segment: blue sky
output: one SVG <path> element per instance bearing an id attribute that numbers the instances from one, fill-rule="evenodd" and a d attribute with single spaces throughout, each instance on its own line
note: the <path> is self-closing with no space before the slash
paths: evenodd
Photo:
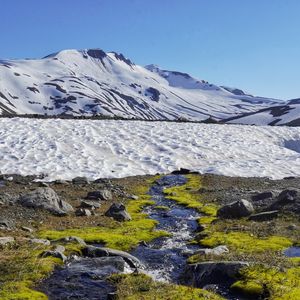
<path id="1" fill-rule="evenodd" d="M 186 72 L 198 78 L 207 80 L 215 84 L 239 87 L 256 95 L 287 99 L 300 97 L 300 0 L 120 0 L 53 0 L 49 1 L 35 0 L 0 0 L 1 9 L 0 32 L 0 58 L 42 57 L 50 53 L 63 49 L 75 48 L 79 49 L 95 47 L 120 52 L 138 64 L 144 65 L 154 63 L 164 68 Z"/>

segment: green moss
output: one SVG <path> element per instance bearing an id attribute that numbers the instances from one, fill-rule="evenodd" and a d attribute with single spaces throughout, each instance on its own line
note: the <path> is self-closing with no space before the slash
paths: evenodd
<path id="1" fill-rule="evenodd" d="M 271 268 L 264 265 L 254 265 L 243 269 L 241 273 L 242 279 L 236 282 L 232 285 L 232 289 L 237 290 L 246 294 L 250 294 L 258 296 L 264 294 L 264 295 L 269 294 L 268 298 L 277 300 L 281 299 L 292 300 L 296 300 L 300 299 L 300 268 L 290 268 L 285 271 L 279 269 L 274 267 Z"/>
<path id="2" fill-rule="evenodd" d="M 227 232 L 229 233 L 221 232 L 212 232 L 210 235 L 204 238 L 200 241 L 201 245 L 208 247 L 215 247 L 219 245 L 227 245 L 229 248 L 229 250 L 233 250 L 239 253 L 246 253 L 270 251 L 270 250 L 275 251 L 282 250 L 292 246 L 292 242 L 288 238 L 279 236 L 272 236 L 264 238 L 259 238 L 245 232 Z"/>
<path id="3" fill-rule="evenodd" d="M 155 282 L 149 277 L 143 274 L 137 275 L 114 275 L 109 279 L 117 285 L 117 289 L 118 299 L 123 300 L 141 300 L 139 299 L 148 300 L 201 300 L 205 299 L 210 300 L 219 300 L 224 299 L 218 295 L 214 294 L 210 292 L 195 288 L 177 285 L 167 284 L 163 283 Z"/>
<path id="4" fill-rule="evenodd" d="M 202 216 L 204 217 L 201 217 L 198 219 L 198 223 L 201 225 L 208 225 L 212 223 L 213 221 L 217 219 L 216 217 L 208 216 Z"/>
<path id="5" fill-rule="evenodd" d="M 217 211 L 218 207 L 211 203 L 205 203 L 202 195 L 197 192 L 201 186 L 201 176 L 193 174 L 186 175 L 188 180 L 186 184 L 180 186 L 176 186 L 169 188 L 165 188 L 164 193 L 168 199 L 174 200 L 180 204 L 190 208 L 196 209 L 200 212 L 206 215 L 211 216 L 216 216 Z"/>
<path id="6" fill-rule="evenodd" d="M 159 177 L 153 177 L 152 179 L 147 181 L 146 185 L 137 186 L 131 191 L 139 197 L 139 200 L 132 200 L 128 202 L 127 209 L 133 219 L 127 222 L 119 223 L 112 220 L 110 226 L 102 227 L 74 228 L 60 231 L 54 230 L 45 230 L 40 232 L 39 235 L 41 238 L 56 239 L 68 236 L 77 236 L 90 243 L 103 243 L 108 247 L 121 250 L 129 250 L 138 245 L 142 241 L 149 241 L 156 238 L 167 235 L 167 232 L 155 230 L 155 226 L 157 225 L 157 221 L 148 218 L 147 215 L 141 212 L 144 207 L 148 205 L 152 205 L 156 202 L 149 200 L 150 196 L 145 193 L 149 190 L 149 185 Z"/>

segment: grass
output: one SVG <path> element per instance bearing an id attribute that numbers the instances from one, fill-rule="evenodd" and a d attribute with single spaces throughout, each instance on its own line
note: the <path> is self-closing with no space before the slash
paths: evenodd
<path id="1" fill-rule="evenodd" d="M 223 299 L 223 298 L 213 293 L 200 289 L 189 287 L 158 282 L 154 282 L 151 278 L 146 275 L 142 274 L 136 275 L 113 275 L 110 279 L 113 283 L 117 285 L 117 289 L 118 299 L 123 300 L 201 300 L 205 299 L 210 300 L 219 300 Z"/>

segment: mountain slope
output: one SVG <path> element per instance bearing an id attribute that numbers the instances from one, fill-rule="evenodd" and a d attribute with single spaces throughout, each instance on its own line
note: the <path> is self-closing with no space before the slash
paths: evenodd
<path id="1" fill-rule="evenodd" d="M 211 117 L 217 120 L 225 119 L 252 112 L 279 104 L 278 100 L 251 96 L 244 93 L 240 90 L 217 86 L 202 80 L 198 80 L 185 73 L 163 70 L 153 65 L 143 67 L 136 65 L 122 55 L 114 52 L 107 53 L 99 49 L 89 49 L 85 50 L 65 50 L 48 56 L 42 59 L 28 60 L 0 60 L 0 108 L 1 114 L 42 114 L 51 115 L 68 114 L 78 116 L 82 115 L 87 116 L 95 115 L 116 116 L 128 118 L 157 119 L 167 119 L 172 120 L 180 118 L 191 120 L 204 120 Z"/>
<path id="2" fill-rule="evenodd" d="M 231 118 L 225 121 L 226 123 L 237 124 L 243 124 L 266 125 L 281 125 L 296 126 L 300 126 L 300 99 L 293 99 L 282 105 L 272 106 L 272 107 L 260 110 L 258 112 L 246 114 L 242 116 L 236 117 Z"/>

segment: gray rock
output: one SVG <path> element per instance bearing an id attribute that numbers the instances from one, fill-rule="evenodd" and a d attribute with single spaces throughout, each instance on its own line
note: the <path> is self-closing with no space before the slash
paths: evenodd
<path id="1" fill-rule="evenodd" d="M 64 246 L 58 245 L 55 250 L 47 250 L 43 252 L 42 252 L 40 256 L 44 258 L 47 257 L 51 256 L 57 258 L 61 259 L 64 263 L 67 259 L 67 258 L 64 254 L 65 248 Z"/>
<path id="2" fill-rule="evenodd" d="M 244 267 L 250 266 L 247 262 L 238 261 L 234 261 L 230 262 L 225 261 L 223 262 L 206 262 L 188 265 L 184 271 L 181 281 L 185 284 L 188 285 L 201 288 L 207 285 L 214 284 L 230 285 L 237 280 L 240 270 Z"/>
<path id="3" fill-rule="evenodd" d="M 89 184 L 90 181 L 85 177 L 76 177 L 72 179 L 72 183 L 76 185 L 82 185 Z"/>
<path id="4" fill-rule="evenodd" d="M 14 237 L 0 237 L 0 246 L 4 246 L 14 243 L 15 240 Z"/>
<path id="5" fill-rule="evenodd" d="M 223 218 L 237 218 L 246 217 L 250 215 L 254 212 L 254 209 L 252 203 L 246 200 L 241 199 L 243 200 L 236 201 L 229 204 L 225 205 L 218 210 L 217 212 L 217 216 Z"/>
<path id="6" fill-rule="evenodd" d="M 82 208 L 80 208 L 76 210 L 75 213 L 76 216 L 86 216 L 88 217 L 92 215 L 91 211 L 88 209 Z"/>
<path id="7" fill-rule="evenodd" d="M 13 222 L 11 221 L 7 221 L 9 220 L 3 219 L 1 217 L 0 222 L 0 229 L 5 230 L 11 230 L 13 226 Z"/>
<path id="8" fill-rule="evenodd" d="M 100 208 L 101 204 L 99 202 L 95 201 L 86 200 L 82 200 L 80 204 L 80 207 L 85 208 L 95 209 Z"/>
<path id="9" fill-rule="evenodd" d="M 273 192 L 269 191 L 265 192 L 259 193 L 255 195 L 254 195 L 251 197 L 252 201 L 259 201 L 267 199 L 273 198 L 274 194 L 273 196 Z"/>
<path id="10" fill-rule="evenodd" d="M 123 204 L 113 203 L 110 207 L 105 213 L 105 216 L 111 217 L 117 221 L 122 222 L 131 220 L 131 216 L 130 215 L 126 210 L 125 206 Z"/>
<path id="11" fill-rule="evenodd" d="M 270 207 L 272 209 L 279 209 L 287 205 L 290 205 L 295 203 L 299 199 L 298 190 L 288 189 L 283 191 L 278 195 L 278 196 L 276 200 Z"/>
<path id="12" fill-rule="evenodd" d="M 254 221 L 269 221 L 277 217 L 279 212 L 278 210 L 272 210 L 274 211 L 269 211 L 263 212 L 249 216 L 249 220 Z"/>
<path id="13" fill-rule="evenodd" d="M 48 184 L 44 182 L 40 182 L 39 185 L 39 187 L 49 187 L 49 185 Z"/>
<path id="14" fill-rule="evenodd" d="M 46 210 L 55 215 L 59 215 L 60 216 L 65 215 L 73 211 L 73 207 L 65 201 L 61 200 L 54 190 L 48 187 L 42 188 L 40 187 L 33 191 L 20 197 L 18 201 L 23 206 L 33 208 L 38 208 Z"/>
<path id="15" fill-rule="evenodd" d="M 104 247 L 87 246 L 86 248 L 82 249 L 82 252 L 84 256 L 89 257 L 104 257 L 117 256 L 121 257 L 128 263 L 130 267 L 137 268 L 142 267 L 143 269 L 143 266 L 139 260 L 139 259 L 128 253 L 123 251 L 112 249 Z"/>
<path id="16" fill-rule="evenodd" d="M 25 226 L 23 226 L 20 228 L 24 231 L 28 231 L 26 232 L 32 233 L 33 231 L 33 229 Z"/>
<path id="17" fill-rule="evenodd" d="M 101 190 L 93 191 L 88 193 L 86 197 L 87 200 L 103 200 L 105 201 L 112 200 L 113 196 L 111 191 L 107 189 L 103 189 Z"/>
<path id="18" fill-rule="evenodd" d="M 221 245 L 212 249 L 208 248 L 206 248 L 200 249 L 194 252 L 194 254 L 203 255 L 213 255 L 218 256 L 229 252 L 229 250 L 226 245 Z"/>
<path id="19" fill-rule="evenodd" d="M 50 241 L 46 239 L 40 239 L 35 238 L 28 240 L 31 242 L 29 243 L 39 244 L 46 245 L 46 246 L 50 245 Z"/>

